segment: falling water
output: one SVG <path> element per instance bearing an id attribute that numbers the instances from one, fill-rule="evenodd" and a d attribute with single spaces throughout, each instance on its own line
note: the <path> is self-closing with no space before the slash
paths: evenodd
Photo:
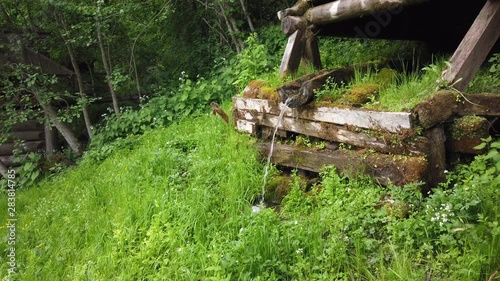
<path id="1" fill-rule="evenodd" d="M 264 176 L 260 201 L 258 206 L 253 206 L 252 208 L 253 212 L 259 212 L 264 205 L 265 192 L 265 188 L 267 184 L 267 180 L 270 166 L 271 162 L 271 158 L 273 153 L 275 141 L 275 137 L 279 128 L 284 117 L 284 114 L 288 106 L 292 99 L 288 98 L 284 103 L 284 104 L 283 108 L 282 108 L 274 131 L 272 137 L 271 144 L 269 152 L 267 159 L 267 163 L 265 167 L 265 171 Z"/>

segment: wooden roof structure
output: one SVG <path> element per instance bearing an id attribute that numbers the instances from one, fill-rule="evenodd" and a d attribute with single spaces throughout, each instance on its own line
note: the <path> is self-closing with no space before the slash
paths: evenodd
<path id="1" fill-rule="evenodd" d="M 0 50 L 0 64 L 15 63 L 22 63 L 39 67 L 42 72 L 49 75 L 68 76 L 73 76 L 74 72 L 66 67 L 54 61 L 46 56 L 36 52 L 32 49 L 22 43 L 20 36 L 12 33 L 0 33 L 0 45 L 15 45 L 19 46 L 15 52 L 10 50 L 4 51 Z"/>
<path id="2" fill-rule="evenodd" d="M 278 17 L 281 21 L 281 29 L 289 38 L 280 69 L 280 74 L 295 73 L 302 59 L 308 61 L 320 70 L 321 64 L 316 36 L 320 35 L 350 37 L 419 40 L 430 42 L 436 50 L 455 51 L 451 61 L 451 67 L 443 74 L 443 78 L 459 90 L 464 90 L 481 64 L 497 42 L 500 35 L 500 0 L 354 0 L 298 0 L 294 6 L 278 12 Z"/>

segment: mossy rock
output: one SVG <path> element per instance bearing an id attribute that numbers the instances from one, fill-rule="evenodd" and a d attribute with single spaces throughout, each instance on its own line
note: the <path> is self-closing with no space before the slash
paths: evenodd
<path id="1" fill-rule="evenodd" d="M 354 87 L 346 94 L 345 98 L 348 103 L 352 105 L 359 106 L 365 104 L 378 95 L 380 89 L 380 85 L 379 84 L 371 83 L 365 83 L 367 84 L 362 84 Z"/>

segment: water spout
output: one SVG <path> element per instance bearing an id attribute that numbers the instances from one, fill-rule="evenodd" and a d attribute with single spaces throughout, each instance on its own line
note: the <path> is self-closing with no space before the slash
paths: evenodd
<path id="1" fill-rule="evenodd" d="M 265 171 L 264 176 L 260 201 L 258 206 L 254 206 L 253 211 L 255 212 L 259 212 L 264 205 L 267 181 L 272 156 L 274 148 L 275 140 L 276 135 L 279 128 L 284 117 L 284 114 L 289 104 L 292 100 L 292 98 L 289 98 L 285 100 L 283 108 L 281 110 L 274 132 L 272 136 L 271 144 L 269 152 L 267 159 L 267 163 L 265 167 Z"/>

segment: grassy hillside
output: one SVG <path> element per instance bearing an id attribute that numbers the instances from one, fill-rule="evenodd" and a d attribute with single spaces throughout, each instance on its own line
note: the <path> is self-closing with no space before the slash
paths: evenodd
<path id="1" fill-rule="evenodd" d="M 56 177 L 44 181 L 36 188 L 22 189 L 17 192 L 17 210 L 16 255 L 19 268 L 17 280 L 376 280 L 485 280 L 500 267 L 500 218 L 498 185 L 500 181 L 498 151 L 494 148 L 488 157 L 478 157 L 472 164 L 449 173 L 449 182 L 424 199 L 414 186 L 384 189 L 364 179 L 347 180 L 328 167 L 322 175 L 323 183 L 306 192 L 300 187 L 298 179 L 292 181 L 290 194 L 284 199 L 280 214 L 269 208 L 254 214 L 251 203 L 259 196 L 264 164 L 259 163 L 250 137 L 236 132 L 216 117 L 202 116 L 147 133 L 142 136 L 131 136 L 113 144 L 119 148 L 115 154 L 102 162 L 94 161 L 91 153 L 76 167 Z M 8 228 L 0 226 L 1 275 L 5 275 L 8 267 L 6 263 Z M 7 197 L 4 193 L 0 197 L 0 217 L 6 218 Z M 389 204 L 380 204 L 383 193 L 393 201 Z"/>

